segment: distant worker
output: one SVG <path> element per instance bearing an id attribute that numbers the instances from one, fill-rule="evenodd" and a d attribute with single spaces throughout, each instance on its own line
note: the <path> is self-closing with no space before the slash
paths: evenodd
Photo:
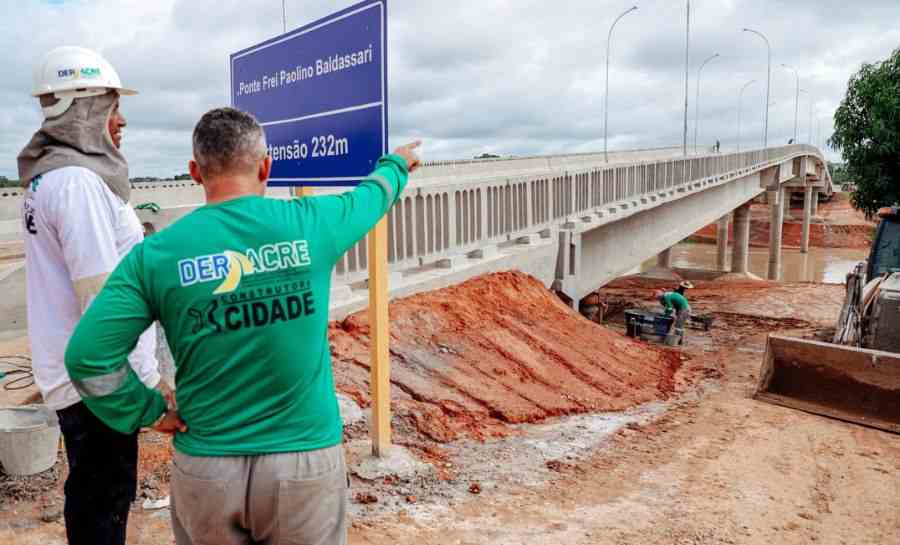
<path id="1" fill-rule="evenodd" d="M 717 138 L 715 145 L 715 152 L 718 153 L 720 152 L 720 142 Z"/>
<path id="2" fill-rule="evenodd" d="M 681 294 L 677 292 L 666 292 L 662 290 L 657 290 L 655 294 L 657 299 L 664 306 L 664 315 L 671 316 L 674 310 L 675 315 L 675 319 L 670 332 L 675 335 L 681 338 L 684 334 L 684 326 L 691 314 L 691 308 L 686 298 Z"/>
<path id="3" fill-rule="evenodd" d="M 65 367 L 64 356 L 67 343 L 78 322 L 123 256 L 144 239 L 140 222 L 130 203 L 129 165 L 119 149 L 126 122 L 119 109 L 119 97 L 136 93 L 122 87 L 118 74 L 106 60 L 92 50 L 76 47 L 60 47 L 49 52 L 35 69 L 33 95 L 39 99 L 44 119 L 41 127 L 18 156 L 18 173 L 26 189 L 23 204 L 25 242 L 28 326 L 35 380 L 47 406 L 57 412 L 68 461 L 64 513 L 69 545 L 124 545 L 129 511 L 136 494 L 138 439 L 135 428 L 123 435 L 104 424 L 82 402 L 82 398 L 101 392 L 110 384 L 72 384 Z M 155 330 L 149 321 L 136 331 L 133 341 L 123 348 L 121 364 L 143 388 L 155 388 L 159 383 Z"/>
<path id="4" fill-rule="evenodd" d="M 84 401 L 105 423 L 126 434 L 164 417 L 161 427 L 176 434 L 171 492 L 173 528 L 177 545 L 269 543 L 344 544 L 347 538 L 347 477 L 342 444 L 343 429 L 334 386 L 327 332 L 332 271 L 336 262 L 376 224 L 400 197 L 410 172 L 418 167 L 415 142 L 379 159 L 375 170 L 353 190 L 342 194 L 289 200 L 263 198 L 272 167 L 263 130 L 252 116 L 229 107 L 207 112 L 194 127 L 191 175 L 205 190 L 207 204 L 139 244 L 118 267 L 80 323 L 66 351 L 66 365 L 74 381 L 92 395 Z M 125 357 L 142 330 L 156 318 L 162 323 L 176 359 L 177 410 L 169 411 L 159 393 L 146 387 L 125 364 Z"/>

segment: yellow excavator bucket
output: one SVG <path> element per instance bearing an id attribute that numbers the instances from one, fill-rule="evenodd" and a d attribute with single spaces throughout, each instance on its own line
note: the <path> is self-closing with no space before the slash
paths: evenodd
<path id="1" fill-rule="evenodd" d="M 754 398 L 775 404 L 895 433 L 900 433 L 900 354 L 871 350 L 788 337 L 771 335 L 768 339 L 765 357 Z"/>

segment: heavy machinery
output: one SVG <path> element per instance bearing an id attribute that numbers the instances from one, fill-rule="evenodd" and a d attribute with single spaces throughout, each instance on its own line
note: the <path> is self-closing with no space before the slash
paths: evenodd
<path id="1" fill-rule="evenodd" d="M 893 432 L 900 433 L 900 209 L 894 207 L 879 210 L 880 221 L 867 261 L 859 264 L 847 277 L 846 296 L 831 343 L 772 335 L 768 339 L 765 357 L 755 397 L 760 400 Z"/>

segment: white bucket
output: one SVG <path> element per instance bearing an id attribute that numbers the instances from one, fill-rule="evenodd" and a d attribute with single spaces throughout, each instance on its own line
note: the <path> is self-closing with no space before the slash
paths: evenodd
<path id="1" fill-rule="evenodd" d="M 0 464 L 8 475 L 31 475 L 48 470 L 56 463 L 60 437 L 60 430 L 54 413 L 44 406 L 0 407 Z"/>

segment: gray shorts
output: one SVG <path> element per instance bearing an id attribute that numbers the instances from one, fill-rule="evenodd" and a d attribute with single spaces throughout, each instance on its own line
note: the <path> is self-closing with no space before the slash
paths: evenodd
<path id="1" fill-rule="evenodd" d="M 690 317 L 691 313 L 691 309 L 685 309 L 677 312 L 674 324 L 675 329 L 683 329 L 685 324 Z"/>
<path id="2" fill-rule="evenodd" d="M 174 458 L 171 491 L 173 529 L 177 545 L 345 545 L 347 538 L 348 483 L 342 444 L 333 447 L 307 452 L 231 457 L 196 457 L 176 452 Z"/>

